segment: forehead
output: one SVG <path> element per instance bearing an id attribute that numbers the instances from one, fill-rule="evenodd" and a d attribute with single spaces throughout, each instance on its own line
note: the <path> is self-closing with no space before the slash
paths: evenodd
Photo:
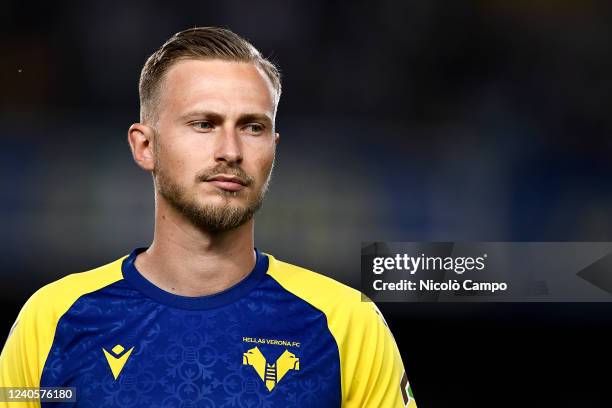
<path id="1" fill-rule="evenodd" d="M 186 59 L 174 63 L 169 69 L 163 79 L 160 88 L 160 97 L 161 111 L 168 113 L 174 112 L 179 113 L 189 109 L 200 108 L 215 110 L 228 113 L 242 111 L 267 113 L 272 117 L 275 109 L 275 92 L 271 82 L 265 74 L 255 63 L 228 61 L 213 59 L 202 60 Z"/>

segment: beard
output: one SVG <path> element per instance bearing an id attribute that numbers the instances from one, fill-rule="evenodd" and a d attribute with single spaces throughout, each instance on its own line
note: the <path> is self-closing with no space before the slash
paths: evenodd
<path id="1" fill-rule="evenodd" d="M 242 206 L 231 204 L 231 198 L 237 196 L 241 191 L 235 192 L 218 189 L 217 193 L 222 197 L 223 203 L 219 204 L 199 203 L 194 195 L 188 194 L 187 190 L 170 178 L 160 162 L 156 163 L 153 175 L 158 192 L 169 204 L 200 230 L 213 233 L 218 233 L 234 229 L 251 220 L 254 214 L 261 208 L 265 194 L 267 190 L 274 165 L 274 160 L 265 181 L 259 192 L 250 195 L 246 204 Z M 201 183 L 214 176 L 221 173 L 237 176 L 245 182 L 245 188 L 254 185 L 254 179 L 239 167 L 222 164 L 206 170 L 197 175 L 195 179 L 196 183 Z"/>

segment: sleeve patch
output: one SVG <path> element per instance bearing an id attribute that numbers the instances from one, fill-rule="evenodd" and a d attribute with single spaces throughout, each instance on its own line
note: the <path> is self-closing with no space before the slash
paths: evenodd
<path id="1" fill-rule="evenodd" d="M 401 380 L 400 384 L 400 388 L 404 404 L 406 408 L 414 398 L 412 393 L 406 372 L 404 370 Z"/>

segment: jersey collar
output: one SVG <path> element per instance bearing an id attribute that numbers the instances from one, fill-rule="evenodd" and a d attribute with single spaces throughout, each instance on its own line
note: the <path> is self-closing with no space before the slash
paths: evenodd
<path id="1" fill-rule="evenodd" d="M 148 249 L 144 247 L 134 249 L 127 258 L 125 258 L 122 264 L 122 272 L 125 280 L 137 290 L 156 301 L 176 308 L 192 310 L 200 310 L 216 308 L 232 303 L 246 295 L 256 287 L 261 279 L 266 274 L 269 264 L 268 256 L 255 249 L 256 255 L 256 263 L 252 271 L 241 281 L 227 289 L 218 293 L 211 295 L 194 297 L 178 295 L 168 292 L 158 287 L 145 278 L 137 269 L 134 262 L 138 254 Z"/>

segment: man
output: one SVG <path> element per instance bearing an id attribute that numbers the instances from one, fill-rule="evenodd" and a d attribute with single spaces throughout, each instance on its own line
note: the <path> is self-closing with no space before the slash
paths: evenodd
<path id="1" fill-rule="evenodd" d="M 281 90 L 279 71 L 245 40 L 230 31 L 217 28 L 196 28 L 177 33 L 146 61 L 140 80 L 141 121 L 129 127 L 128 140 L 136 164 L 153 175 L 155 191 L 155 227 L 153 243 L 109 264 L 87 272 L 69 275 L 38 290 L 22 308 L 0 356 L 0 385 L 16 387 L 76 387 L 76 406 L 99 407 L 415 407 L 397 345 L 373 303 L 362 301 L 359 292 L 321 275 L 281 261 L 254 248 L 253 216 L 262 202 L 273 166 L 279 135 L 273 127 Z"/>

